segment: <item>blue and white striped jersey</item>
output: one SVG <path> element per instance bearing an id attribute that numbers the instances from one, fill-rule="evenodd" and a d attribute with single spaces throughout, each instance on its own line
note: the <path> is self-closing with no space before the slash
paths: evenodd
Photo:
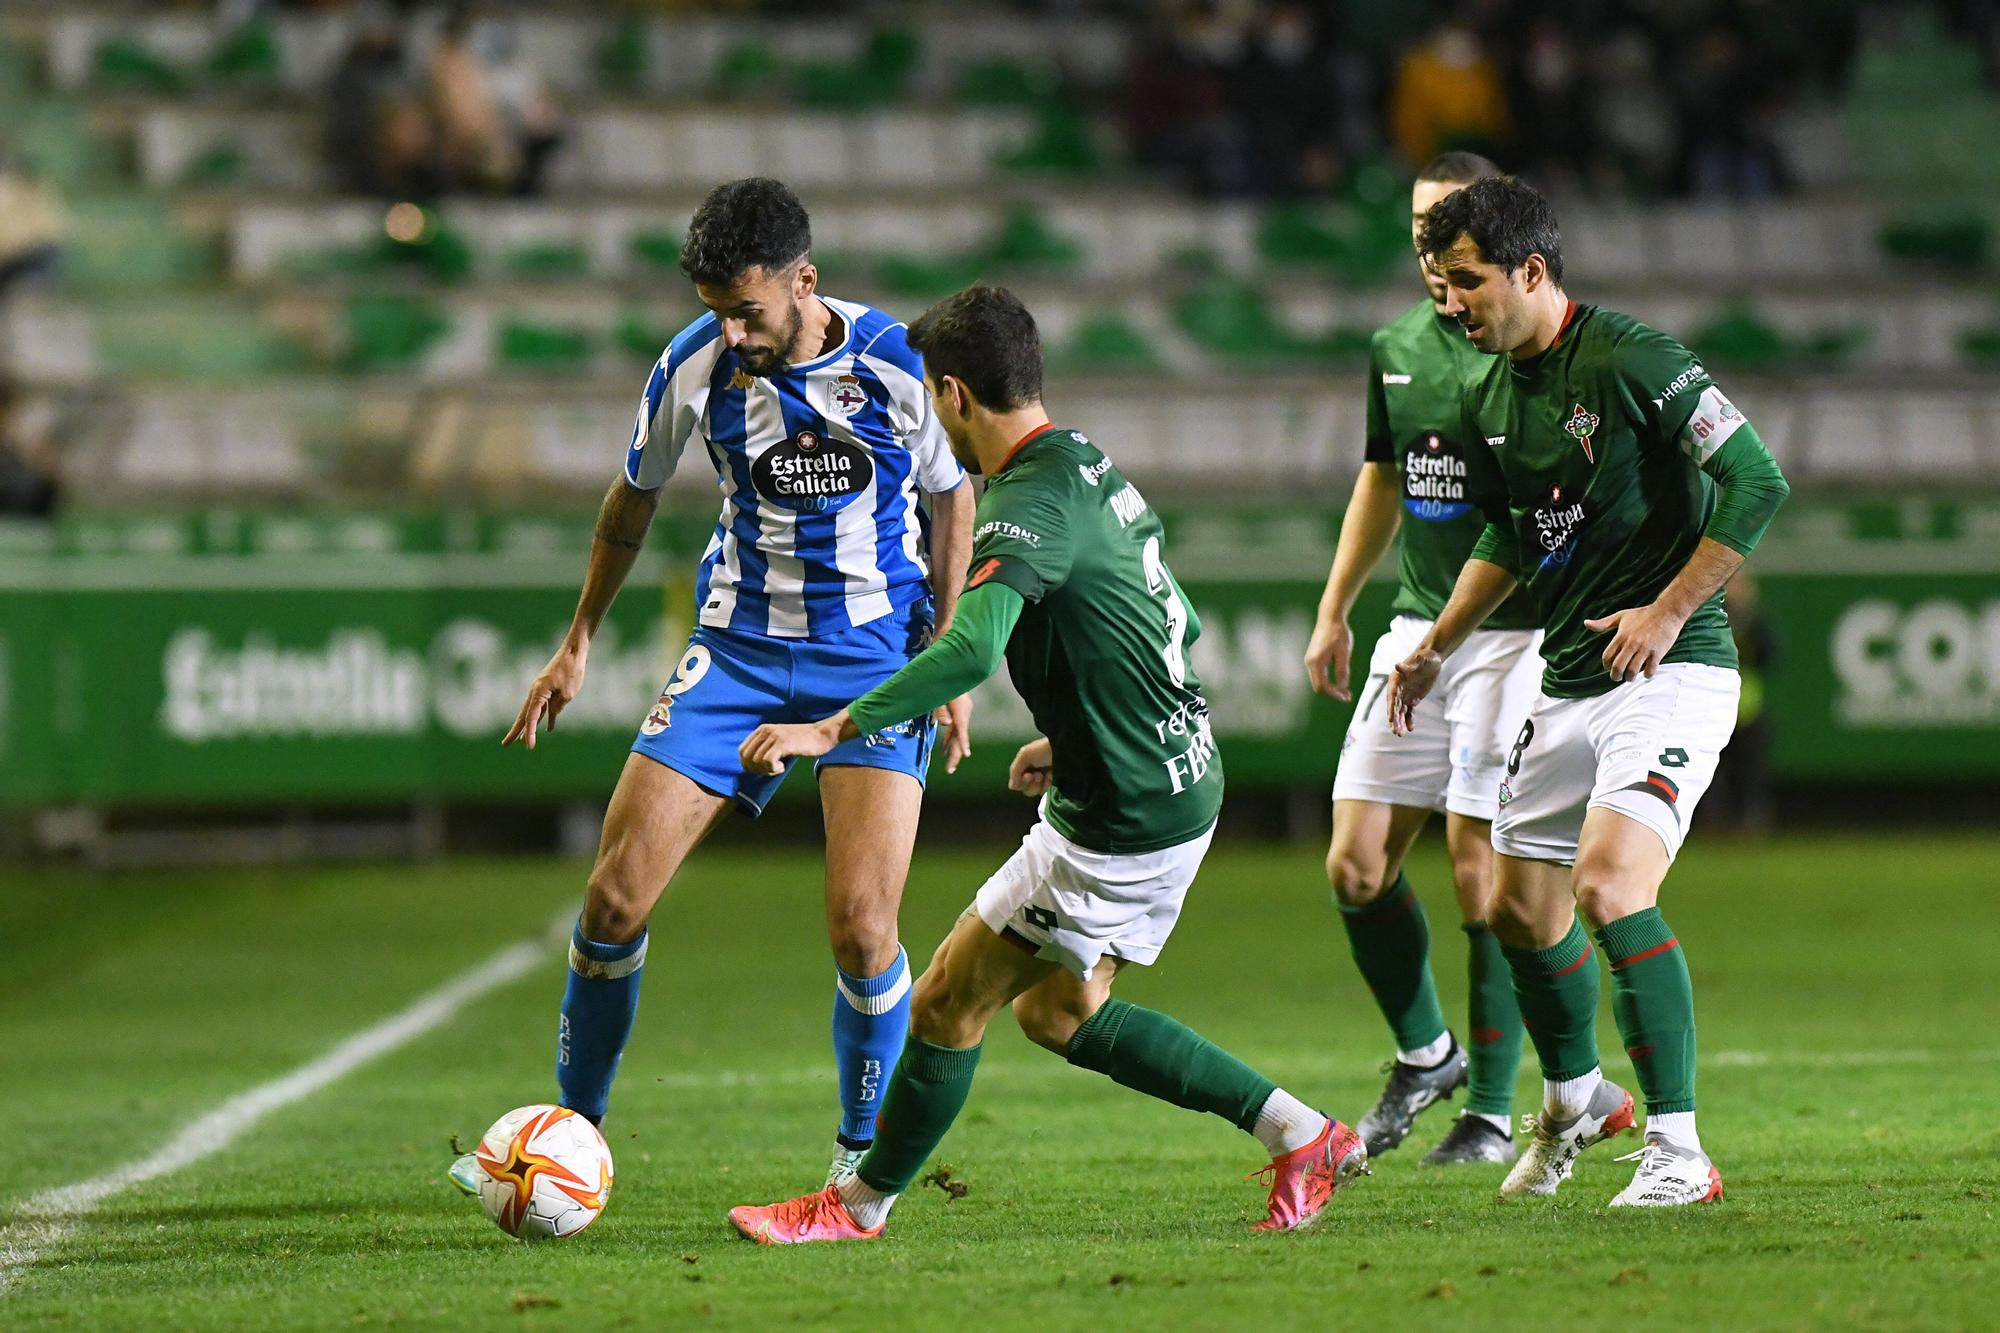
<path id="1" fill-rule="evenodd" d="M 724 503 L 696 581 L 698 620 L 702 625 L 788 638 L 809 638 L 867 623 L 929 597 L 926 522 L 919 514 L 919 494 L 951 490 L 966 480 L 934 415 L 918 357 L 907 345 L 905 325 L 869 306 L 821 297 L 846 325 L 841 343 L 826 355 L 764 379 L 743 372 L 712 313 L 675 336 L 649 378 L 626 458 L 624 476 L 635 487 L 654 490 L 670 479 L 690 438 L 700 438 L 716 470 Z"/>

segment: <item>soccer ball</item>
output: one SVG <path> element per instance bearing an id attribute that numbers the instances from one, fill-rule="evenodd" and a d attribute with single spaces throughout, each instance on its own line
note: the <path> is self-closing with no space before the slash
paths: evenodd
<path id="1" fill-rule="evenodd" d="M 598 1129 L 586 1118 L 560 1106 L 541 1104 L 518 1108 L 501 1117 L 483 1136 L 475 1155 L 483 1175 L 478 1194 L 487 1213 L 503 1231 L 524 1241 L 571 1237 L 587 1228 L 605 1208 L 613 1181 L 613 1165 L 608 1145 Z"/>

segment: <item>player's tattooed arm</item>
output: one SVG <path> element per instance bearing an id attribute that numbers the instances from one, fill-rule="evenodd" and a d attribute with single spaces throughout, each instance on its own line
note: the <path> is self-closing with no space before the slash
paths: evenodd
<path id="1" fill-rule="evenodd" d="M 658 505 L 658 491 L 634 488 L 621 476 L 613 481 L 600 508 L 583 587 L 572 623 L 556 653 L 533 683 L 515 721 L 502 740 L 503 746 L 522 739 L 531 750 L 542 725 L 553 732 L 557 717 L 582 687 L 590 643 L 636 560 Z"/>

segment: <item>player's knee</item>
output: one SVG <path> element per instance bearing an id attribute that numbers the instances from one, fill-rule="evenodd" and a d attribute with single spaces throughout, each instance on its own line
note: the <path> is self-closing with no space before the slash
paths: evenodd
<path id="1" fill-rule="evenodd" d="M 911 995 L 910 1032 L 912 1036 L 937 1045 L 960 1048 L 977 1044 L 984 1030 L 963 991 L 953 985 L 947 969 L 931 968 L 916 983 Z"/>
<path id="2" fill-rule="evenodd" d="M 655 895 L 642 890 L 615 868 L 601 866 L 594 870 L 588 882 L 582 920 L 583 931 L 587 938 L 604 943 L 623 943 L 634 939 L 645 929 Z"/>
<path id="3" fill-rule="evenodd" d="M 1464 921 L 1469 923 L 1487 920 L 1491 915 L 1495 894 L 1495 887 L 1491 870 L 1490 857 L 1474 856 L 1454 857 L 1453 866 L 1454 887 Z"/>
<path id="4" fill-rule="evenodd" d="M 1647 885 L 1642 880 L 1628 874 L 1621 874 L 1614 868 L 1589 868 L 1579 864 L 1575 884 L 1577 906 L 1586 922 L 1597 928 L 1650 906 L 1652 896 Z"/>
<path id="5" fill-rule="evenodd" d="M 1329 852 L 1326 862 L 1327 875 L 1336 901 L 1343 906 L 1353 907 L 1372 902 L 1386 891 L 1389 879 L 1385 860 L 1378 856 L 1369 856 L 1343 846 L 1336 846 Z"/>
<path id="6" fill-rule="evenodd" d="M 1076 1007 L 1059 999 L 1029 991 L 1016 998 L 1012 1007 L 1017 1022 L 1024 1034 L 1034 1043 L 1058 1054 L 1066 1054 L 1076 1032 L 1088 1018 L 1089 1014 L 1077 1012 Z"/>
<path id="7" fill-rule="evenodd" d="M 849 908 L 829 912 L 829 941 L 838 968 L 852 976 L 869 977 L 877 975 L 894 963 L 898 948 L 895 912 L 883 912 L 858 905 Z"/>
<path id="8" fill-rule="evenodd" d="M 1496 892 L 1489 902 L 1486 919 L 1493 936 L 1503 947 L 1517 949 L 1545 947 L 1539 936 L 1543 933 L 1539 914 L 1533 911 L 1527 901 L 1520 897 Z"/>

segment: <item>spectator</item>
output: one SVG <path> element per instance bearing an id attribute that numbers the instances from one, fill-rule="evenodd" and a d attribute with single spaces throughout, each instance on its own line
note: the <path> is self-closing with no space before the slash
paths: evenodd
<path id="1" fill-rule="evenodd" d="M 1752 200 L 1770 198 L 1788 188 L 1787 173 L 1768 123 L 1772 97 L 1738 31 L 1728 22 L 1713 21 L 1693 36 L 1691 55 L 1673 81 L 1678 141 L 1674 179 L 1677 192 L 1704 197 L 1721 196 Z"/>
<path id="2" fill-rule="evenodd" d="M 1484 48 L 1476 29 L 1463 17 L 1455 17 L 1436 29 L 1422 44 L 1405 54 L 1399 63 L 1391 93 L 1388 118 L 1393 143 L 1409 164 L 1423 164 L 1445 149 L 1460 148 L 1492 155 L 1502 154 L 1510 134 L 1510 121 L 1500 69 Z"/>
<path id="3" fill-rule="evenodd" d="M 430 58 L 428 83 L 429 103 L 437 135 L 438 158 L 444 186 L 449 190 L 473 187 L 501 188 L 515 178 L 519 163 L 517 147 L 509 134 L 484 61 L 471 43 L 473 22 L 468 8 L 460 6 L 449 14 Z"/>
<path id="4" fill-rule="evenodd" d="M 547 163 L 563 137 L 562 117 L 539 72 L 520 56 L 513 25 L 490 24 L 481 30 L 490 66 L 488 80 L 503 123 L 503 131 L 516 145 L 517 168 L 510 186 L 513 194 L 540 195 Z"/>
<path id="5" fill-rule="evenodd" d="M 406 55 L 398 23 L 378 13 L 364 18 L 358 36 L 333 75 L 328 93 L 327 150 L 338 183 L 349 192 L 395 198 L 428 193 L 435 189 L 433 134 L 429 117 L 407 73 Z"/>
<path id="6" fill-rule="evenodd" d="M 10 380 L 0 376 L 0 517 L 48 518 L 54 511 L 59 500 L 60 486 L 55 457 L 36 418 Z"/>
<path id="7" fill-rule="evenodd" d="M 60 266 L 69 221 L 54 187 L 13 158 L 4 142 L 0 142 L 0 305 L 20 286 L 52 278 Z"/>

